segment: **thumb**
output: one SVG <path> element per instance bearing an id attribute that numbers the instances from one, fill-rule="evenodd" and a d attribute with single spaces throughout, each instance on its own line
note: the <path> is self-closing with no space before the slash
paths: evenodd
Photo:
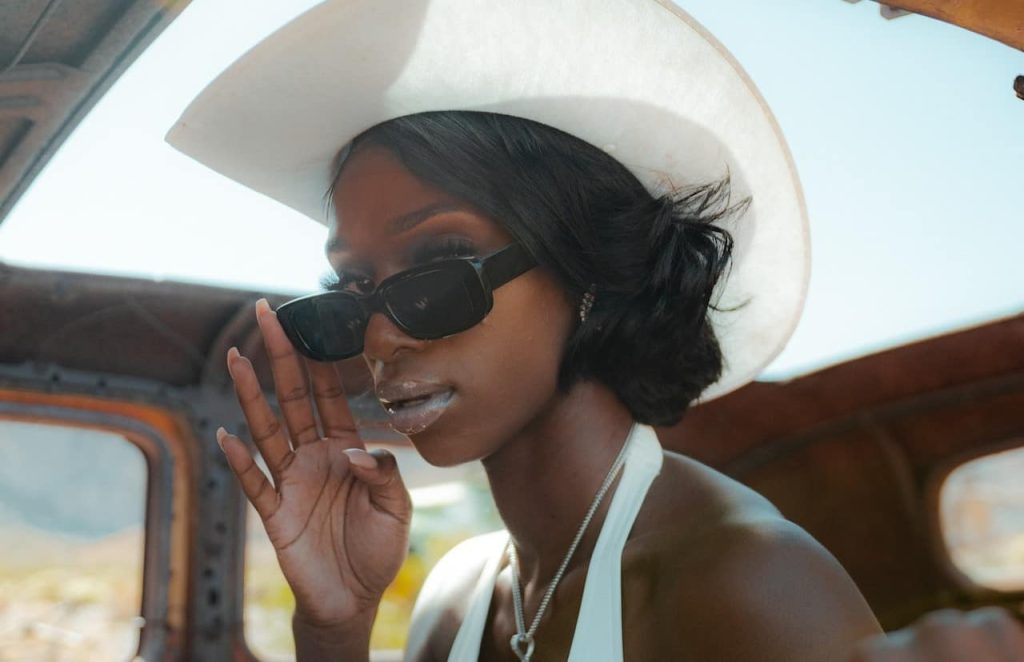
<path id="1" fill-rule="evenodd" d="M 408 516 L 411 509 L 411 500 L 402 480 L 395 456 L 385 449 L 375 449 L 368 451 L 358 448 L 352 448 L 342 451 L 348 456 L 352 475 L 368 487 L 373 501 L 404 520 L 408 520 Z"/>

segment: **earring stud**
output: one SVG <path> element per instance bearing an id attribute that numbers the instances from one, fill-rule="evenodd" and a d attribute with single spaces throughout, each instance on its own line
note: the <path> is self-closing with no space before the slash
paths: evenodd
<path id="1" fill-rule="evenodd" d="M 593 285 L 582 297 L 578 313 L 581 324 L 585 322 L 595 301 L 596 297 Z"/>

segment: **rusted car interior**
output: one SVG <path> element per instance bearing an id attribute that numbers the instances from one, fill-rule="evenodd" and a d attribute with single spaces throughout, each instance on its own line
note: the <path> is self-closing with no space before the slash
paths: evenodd
<path id="1" fill-rule="evenodd" d="M 143 581 L 138 614 L 138 654 L 145 659 L 237 659 L 251 656 L 243 629 L 244 556 L 247 539 L 245 503 L 215 443 L 213 432 L 222 423 L 244 430 L 223 360 L 228 347 L 238 346 L 246 356 L 262 356 L 252 305 L 260 295 L 282 303 L 281 294 L 0 265 L 0 421 L 32 422 L 114 432 L 139 448 L 146 460 Z M 930 609 L 998 604 L 1017 609 L 1024 598 L 1024 582 L 1005 589 L 977 582 L 954 562 L 941 517 L 941 488 L 953 471 L 970 461 L 1024 446 L 1024 314 L 895 348 L 783 382 L 757 382 L 691 411 L 679 426 L 658 431 L 665 446 L 692 456 L 754 487 L 821 542 L 846 566 L 887 630 L 902 627 Z M 8 213 L 67 136 L 117 77 L 182 9 L 187 0 L 14 0 L 0 5 L 0 221 Z M 1024 4 L 1011 0 L 910 0 L 889 2 L 887 8 L 925 14 L 1024 50 Z M 367 439 L 399 449 L 407 443 L 385 426 L 360 360 L 346 362 L 343 377 Z M 0 615 L 18 600 L 0 592 Z M 268 366 L 257 359 L 257 369 L 270 391 Z M 2 549 L 19 544 L 8 538 Z"/>

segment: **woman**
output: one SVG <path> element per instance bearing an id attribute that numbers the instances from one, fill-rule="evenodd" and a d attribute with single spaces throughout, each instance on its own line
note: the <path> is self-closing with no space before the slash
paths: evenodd
<path id="1" fill-rule="evenodd" d="M 614 659 L 842 660 L 879 627 L 851 580 L 827 552 L 756 494 L 693 460 L 661 450 L 649 425 L 674 423 L 696 398 L 718 395 L 750 379 L 786 340 L 800 305 L 807 271 L 800 193 L 775 125 L 750 84 L 723 50 L 676 9 L 646 0 L 487 4 L 442 0 L 431 3 L 333 2 L 308 13 L 252 51 L 192 106 L 171 140 L 210 166 L 312 215 L 325 189 L 332 209 L 327 254 L 337 275 L 327 293 L 290 302 L 275 313 L 262 301 L 256 311 L 272 366 L 283 427 L 265 401 L 248 360 L 233 349 L 227 360 L 251 433 L 271 473 L 265 477 L 238 438 L 219 429 L 217 439 L 267 530 L 297 602 L 294 627 L 300 659 L 365 659 L 375 610 L 405 555 L 411 507 L 392 456 L 363 450 L 332 361 L 363 353 L 390 421 L 434 465 L 482 461 L 507 532 L 469 541 L 452 551 L 433 571 L 418 600 L 407 653 L 415 660 Z"/>
<path id="2" fill-rule="evenodd" d="M 382 280 L 418 267 L 525 246 L 541 262 L 494 290 L 494 307 L 478 325 L 436 341 L 413 338 L 384 314 L 370 317 L 362 347 L 382 401 L 428 462 L 443 466 L 482 459 L 502 518 L 512 537 L 524 594 L 523 614 L 531 620 L 634 423 L 671 423 L 721 371 L 721 360 L 707 318 L 707 300 L 728 256 L 728 238 L 709 221 L 724 213 L 725 185 L 692 191 L 674 204 L 653 198 L 617 161 L 580 141 L 541 125 L 497 115 L 445 113 L 410 116 L 381 125 L 356 138 L 333 187 L 337 222 L 331 229 L 329 254 L 344 290 L 367 294 Z M 759 497 L 709 469 L 675 454 L 665 454 L 622 552 L 622 656 L 632 659 L 834 659 L 878 626 L 850 581 L 830 556 Z M 293 449 L 276 425 L 247 361 L 233 352 L 228 361 L 253 432 L 281 493 L 274 493 L 235 437 L 220 435 L 229 460 L 264 521 L 298 601 L 296 632 L 301 652 L 319 628 L 360 623 L 361 630 L 346 637 L 364 655 L 375 606 L 404 556 L 409 503 L 391 457 L 360 451 L 352 422 L 345 416 L 339 381 L 328 365 L 308 361 L 326 441 L 321 440 L 296 356 L 274 313 L 261 303 L 259 315 Z M 487 561 L 501 556 L 501 546 L 476 541 L 447 556 L 423 591 L 410 639 L 412 659 L 445 659 Z M 587 572 L 610 503 L 602 500 L 533 639 L 538 659 L 569 659 L 584 585 L 596 585 Z M 508 565 L 498 577 L 485 635 L 475 637 L 481 659 L 508 659 L 517 624 Z M 616 242 L 600 236 L 629 227 Z M 491 192 L 504 181 L 503 201 Z M 528 181 L 508 182 L 511 171 Z"/>

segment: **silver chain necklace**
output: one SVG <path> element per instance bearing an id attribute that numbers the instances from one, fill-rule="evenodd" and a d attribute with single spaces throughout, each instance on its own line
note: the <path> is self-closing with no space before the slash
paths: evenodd
<path id="1" fill-rule="evenodd" d="M 517 555 L 514 543 L 510 538 L 507 551 L 512 574 L 512 589 L 517 631 L 510 639 L 510 646 L 521 662 L 530 662 L 535 648 L 534 635 L 555 591 L 567 568 L 588 526 L 624 462 L 629 442 L 628 437 L 596 494 L 559 568 L 545 591 L 537 612 L 528 630 L 525 625 L 525 617 L 523 609 Z"/>

